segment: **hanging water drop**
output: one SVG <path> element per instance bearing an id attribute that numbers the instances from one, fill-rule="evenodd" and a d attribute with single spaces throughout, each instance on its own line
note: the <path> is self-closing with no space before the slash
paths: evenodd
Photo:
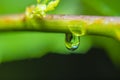
<path id="1" fill-rule="evenodd" d="M 72 50 L 72 51 L 77 49 L 79 47 L 80 43 L 80 36 L 77 36 L 71 33 L 66 33 L 65 36 L 65 44 L 67 49 Z"/>
<path id="2" fill-rule="evenodd" d="M 71 33 L 77 36 L 81 36 L 85 35 L 86 31 L 85 27 L 86 25 L 86 23 L 81 21 L 82 22 L 76 21 L 71 21 L 69 24 L 71 25 L 68 25 L 68 29 L 69 29 Z"/>

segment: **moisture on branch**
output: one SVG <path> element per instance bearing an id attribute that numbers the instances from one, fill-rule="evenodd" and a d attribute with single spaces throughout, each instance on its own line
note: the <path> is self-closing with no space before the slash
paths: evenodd
<path id="1" fill-rule="evenodd" d="M 64 33 L 70 33 L 71 31 L 71 29 L 78 32 L 78 33 L 82 31 L 83 29 L 85 32 L 84 36 L 85 35 L 95 35 L 102 36 L 111 37 L 115 39 L 120 40 L 120 18 L 118 17 L 110 17 L 94 16 L 82 16 L 66 15 L 47 15 L 42 19 L 38 17 L 39 18 L 31 19 L 27 19 L 25 15 L 21 14 L 20 15 L 16 15 L 2 16 L 0 18 L 0 31 L 37 31 L 41 32 Z"/>

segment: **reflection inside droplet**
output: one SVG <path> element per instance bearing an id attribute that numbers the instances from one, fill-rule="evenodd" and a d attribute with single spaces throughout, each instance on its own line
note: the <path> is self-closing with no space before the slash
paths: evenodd
<path id="1" fill-rule="evenodd" d="M 72 51 L 77 49 L 79 47 L 80 41 L 80 36 L 75 36 L 74 34 L 70 33 L 66 33 L 65 36 L 65 44 L 67 49 L 72 50 Z"/>

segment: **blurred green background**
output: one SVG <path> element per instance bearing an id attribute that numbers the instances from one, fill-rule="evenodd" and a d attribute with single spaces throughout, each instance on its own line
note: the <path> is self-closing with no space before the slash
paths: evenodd
<path id="1" fill-rule="evenodd" d="M 0 61 L 3 62 L 9 61 L 26 59 L 35 58 L 39 58 L 46 54 L 50 53 L 65 54 L 75 53 L 78 54 L 86 54 L 92 47 L 99 48 L 105 50 L 107 55 L 111 60 L 116 67 L 119 67 L 120 63 L 120 42 L 117 41 L 113 39 L 104 37 L 96 36 L 85 36 L 81 37 L 81 42 L 80 46 L 76 51 L 72 52 L 66 49 L 65 44 L 65 34 L 51 33 L 32 32 L 1 32 L 0 35 Z M 112 0 L 114 1 L 106 0 L 65 0 L 61 0 L 60 4 L 59 5 L 56 9 L 57 10 L 47 13 L 50 14 L 64 14 L 83 15 L 90 15 L 109 16 L 118 16 L 120 15 L 120 11 L 119 6 L 120 0 Z M 36 0 L 0 0 L 0 13 L 1 17 L 3 15 L 15 14 L 24 13 L 26 7 L 37 3 Z"/>
<path id="2" fill-rule="evenodd" d="M 0 63 L 0 79 L 3 80 L 24 80 L 22 79 L 36 80 L 40 77 L 41 80 L 46 80 L 46 78 L 48 78 L 54 80 L 61 80 L 61 77 L 67 77 L 67 80 L 69 77 L 74 79 L 78 77 L 93 77 L 97 76 L 101 77 L 114 77 L 119 76 L 118 70 L 116 70 L 114 66 L 119 67 L 120 63 L 120 42 L 117 41 L 113 39 L 99 36 L 85 36 L 81 37 L 81 42 L 80 46 L 77 50 L 72 52 L 72 51 L 67 50 L 65 46 L 65 34 L 52 33 L 32 32 L 0 32 L 0 61 L 5 63 Z M 61 0 L 61 1 L 59 5 L 56 9 L 57 10 L 47 13 L 50 14 L 63 14 L 84 15 L 90 15 L 109 16 L 118 16 L 120 15 L 120 11 L 119 6 L 120 0 L 112 0 L 114 1 L 106 0 Z M 36 0 L 0 0 L 0 16 L 4 15 L 17 14 L 24 13 L 26 7 L 37 3 Z M 99 50 L 94 49 L 91 51 L 89 51 L 93 48 L 101 49 Z M 55 53 L 52 56 L 51 53 Z"/>

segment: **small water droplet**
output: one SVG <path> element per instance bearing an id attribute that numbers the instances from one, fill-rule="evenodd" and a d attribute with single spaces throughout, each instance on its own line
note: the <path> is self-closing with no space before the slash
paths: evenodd
<path id="1" fill-rule="evenodd" d="M 68 24 L 68 27 L 71 33 L 72 33 L 77 36 L 81 36 L 85 35 L 86 31 L 85 33 L 85 25 L 87 25 L 83 22 L 76 21 L 72 21 L 71 21 L 69 26 Z"/>
<path id="2" fill-rule="evenodd" d="M 77 49 L 79 47 L 80 43 L 80 36 L 77 36 L 71 33 L 66 33 L 65 36 L 65 44 L 67 49 L 72 50 L 72 51 Z"/>

